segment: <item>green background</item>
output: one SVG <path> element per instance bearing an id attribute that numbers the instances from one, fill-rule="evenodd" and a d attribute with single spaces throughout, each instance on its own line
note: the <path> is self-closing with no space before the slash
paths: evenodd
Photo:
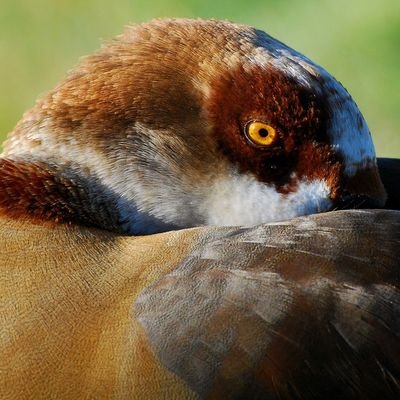
<path id="1" fill-rule="evenodd" d="M 179 16 L 228 19 L 252 25 L 264 30 L 288 44 L 323 66 L 344 84 L 358 104 L 369 124 L 379 155 L 400 157 L 400 115 L 399 111 L 400 99 L 400 0 L 241 0 L 237 1 L 195 0 L 152 0 L 0 0 L 0 141 L 11 130 L 26 109 L 32 106 L 37 97 L 53 87 L 79 59 L 99 46 L 99 39 L 107 39 L 122 31 L 124 25 L 163 16 Z"/>

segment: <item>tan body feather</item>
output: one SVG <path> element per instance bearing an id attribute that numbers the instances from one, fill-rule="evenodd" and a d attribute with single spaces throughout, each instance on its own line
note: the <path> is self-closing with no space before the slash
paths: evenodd
<path id="1" fill-rule="evenodd" d="M 240 398 L 245 394 L 290 399 L 294 390 L 304 395 L 313 389 L 318 397 L 335 389 L 344 398 L 351 398 L 362 393 L 364 399 L 372 399 L 379 394 L 394 399 L 399 393 L 399 307 L 400 213 L 396 211 L 345 211 L 301 218 L 291 221 L 247 229 L 227 228 L 200 228 L 143 237 L 128 237 L 81 227 L 44 227 L 6 219 L 1 221 L 0 277 L 2 306 L 0 348 L 0 397 L 6 399 L 109 399 L 214 398 Z M 335 369 L 340 365 L 345 368 L 340 375 Z"/>

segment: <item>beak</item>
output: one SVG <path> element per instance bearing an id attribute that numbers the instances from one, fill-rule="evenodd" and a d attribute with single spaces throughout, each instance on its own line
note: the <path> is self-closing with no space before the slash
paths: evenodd
<path id="1" fill-rule="evenodd" d="M 387 199 L 387 194 L 379 174 L 378 166 L 374 165 L 359 169 L 354 176 L 345 178 L 345 186 L 339 198 L 335 203 L 335 207 L 340 209 L 369 208 L 382 208 L 385 206 Z"/>
<path id="2" fill-rule="evenodd" d="M 335 208 L 342 210 L 347 209 L 370 209 L 383 208 L 382 202 L 376 199 L 363 195 L 356 195 L 349 193 L 345 192 L 335 204 Z"/>

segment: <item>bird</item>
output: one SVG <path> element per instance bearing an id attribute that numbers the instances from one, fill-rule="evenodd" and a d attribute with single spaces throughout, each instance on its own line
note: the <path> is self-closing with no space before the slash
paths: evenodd
<path id="1" fill-rule="evenodd" d="M 131 234 L 146 234 L 203 225 L 240 225 L 245 226 L 329 210 L 342 201 L 361 202 L 377 206 L 383 206 L 387 197 L 379 176 L 372 138 L 364 118 L 347 91 L 322 68 L 259 30 L 220 21 L 163 20 L 130 28 L 122 35 L 85 60 L 23 117 L 5 143 L 2 155 L 3 191 L 12 191 L 15 186 L 12 177 L 17 176 L 21 187 L 14 196 L 19 199 L 10 207 L 3 195 L 2 213 L 30 215 L 34 219 L 61 220 Z"/>
<path id="2" fill-rule="evenodd" d="M 0 280 L 2 299 L 0 350 L 0 397 L 12 399 L 45 398 L 70 399 L 252 398 L 256 399 L 395 398 L 399 397 L 400 307 L 399 279 L 400 205 L 397 183 L 400 176 L 400 159 L 377 159 L 367 122 L 346 89 L 324 69 L 296 51 L 258 29 L 226 21 L 179 19 L 162 19 L 127 27 L 125 32 L 86 58 L 25 114 L 7 138 L 0 159 Z"/>

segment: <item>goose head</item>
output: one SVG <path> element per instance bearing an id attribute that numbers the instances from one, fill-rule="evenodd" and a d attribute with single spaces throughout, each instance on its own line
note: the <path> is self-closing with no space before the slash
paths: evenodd
<path id="1" fill-rule="evenodd" d="M 131 234 L 143 234 L 202 225 L 251 225 L 326 211 L 346 205 L 384 206 L 386 195 L 377 170 L 374 147 L 367 124 L 352 98 L 340 83 L 322 68 L 301 54 L 261 31 L 250 27 L 221 21 L 179 20 L 157 20 L 146 24 L 128 27 L 124 33 L 81 62 L 67 77 L 25 114 L 5 143 L 1 163 L 2 175 L 0 209 L 3 214 L 89 225 Z"/>

